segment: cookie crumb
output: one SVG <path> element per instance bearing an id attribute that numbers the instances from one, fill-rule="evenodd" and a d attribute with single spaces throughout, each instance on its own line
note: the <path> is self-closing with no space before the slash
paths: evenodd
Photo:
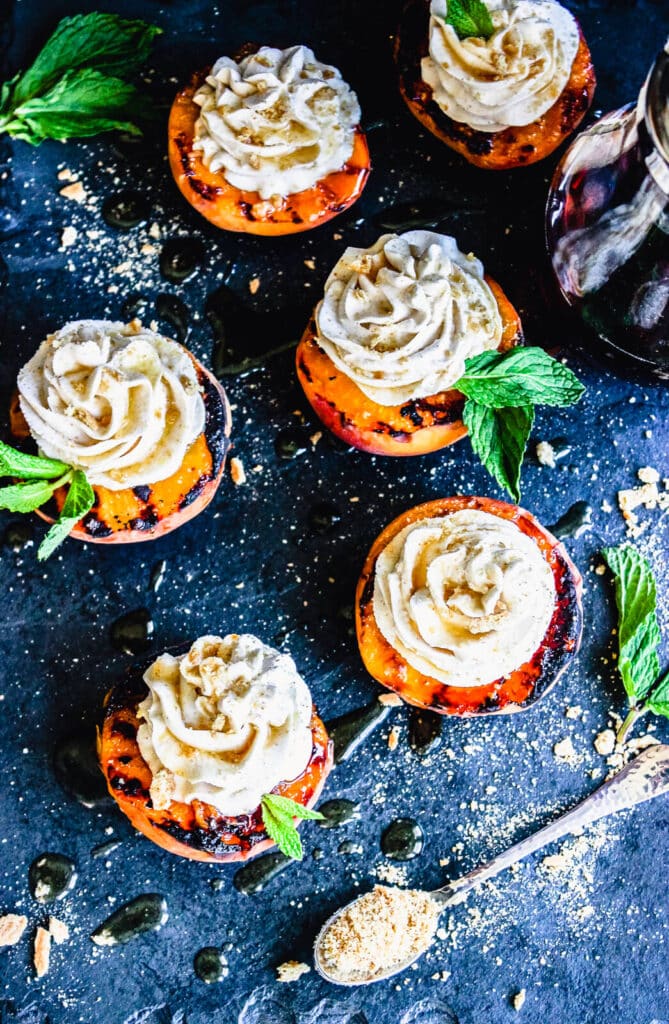
<path id="1" fill-rule="evenodd" d="M 16 945 L 22 937 L 27 925 L 27 916 L 10 913 L 0 917 L 0 947 Z"/>
<path id="2" fill-rule="evenodd" d="M 402 706 L 403 702 L 400 696 L 395 693 L 383 693 L 378 698 L 378 702 L 384 706 L 395 707 Z"/>
<path id="3" fill-rule="evenodd" d="M 85 202 L 87 197 L 84 187 L 80 181 L 77 181 L 59 190 L 60 195 L 68 199 L 81 204 Z"/>
<path id="4" fill-rule="evenodd" d="M 33 960 L 36 976 L 40 978 L 47 974 L 49 969 L 50 959 L 51 936 L 49 931 L 39 925 L 35 935 L 34 943 Z"/>
<path id="5" fill-rule="evenodd" d="M 616 745 L 616 739 L 614 731 L 610 729 L 605 729 L 598 734 L 593 741 L 593 745 L 596 752 L 602 756 L 607 756 L 613 753 Z"/>
<path id="6" fill-rule="evenodd" d="M 521 989 L 512 997 L 511 1004 L 515 1011 L 520 1011 L 524 1005 L 526 1000 L 526 989 Z"/>
<path id="7" fill-rule="evenodd" d="M 230 460 L 230 475 L 233 482 L 236 486 L 240 486 L 246 483 L 247 479 L 242 460 L 236 457 L 232 457 Z"/>
<path id="8" fill-rule="evenodd" d="M 281 983 L 291 983 L 299 980 L 302 976 L 311 971 L 310 966 L 305 963 L 293 960 L 289 960 L 279 965 L 276 969 L 277 981 Z"/>
<path id="9" fill-rule="evenodd" d="M 257 293 L 260 287 L 260 277 L 254 277 L 249 281 L 248 286 L 249 291 L 253 296 Z"/>
<path id="10" fill-rule="evenodd" d="M 61 246 L 64 248 L 70 247 L 75 244 L 78 234 L 77 229 L 72 226 L 66 226 L 61 233 Z"/>
<path id="11" fill-rule="evenodd" d="M 549 442 L 545 441 L 541 441 L 536 446 L 536 455 L 540 464 L 549 468 L 556 468 L 556 463 L 555 450 Z"/>
<path id="12" fill-rule="evenodd" d="M 53 941 L 58 945 L 59 945 L 65 942 L 69 939 L 69 928 L 66 923 L 54 917 L 50 917 L 48 930 Z"/>
<path id="13" fill-rule="evenodd" d="M 394 751 L 397 747 L 399 742 L 400 730 L 399 726 L 393 726 L 390 731 L 387 742 L 388 748 L 390 751 Z"/>

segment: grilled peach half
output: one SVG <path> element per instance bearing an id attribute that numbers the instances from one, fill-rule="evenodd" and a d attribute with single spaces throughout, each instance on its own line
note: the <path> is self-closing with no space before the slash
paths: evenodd
<path id="1" fill-rule="evenodd" d="M 195 126 L 201 110 L 192 100 L 209 73 L 209 69 L 193 74 L 190 83 L 178 93 L 172 105 L 168 125 L 168 151 L 170 166 L 177 185 L 188 202 L 211 223 L 224 230 L 270 236 L 286 235 L 305 231 L 323 224 L 348 208 L 360 197 L 370 172 L 370 158 L 365 134 L 359 126 L 355 132 L 354 147 L 350 158 L 341 169 L 328 175 L 311 188 L 280 199 L 276 204 L 261 197 L 257 192 L 243 191 L 230 184 L 221 173 L 212 173 L 203 163 L 200 153 L 193 149 Z M 243 53 L 253 52 L 248 47 Z"/>
<path id="2" fill-rule="evenodd" d="M 467 434 L 462 419 L 464 396 L 454 389 L 425 398 L 412 400 L 401 406 L 383 406 L 370 400 L 349 377 L 338 369 L 324 350 L 319 346 L 315 317 L 311 318 L 297 349 L 296 364 L 298 379 L 313 410 L 326 427 L 348 444 L 373 454 L 403 456 L 426 454 L 450 445 Z M 503 321 L 503 333 L 499 351 L 505 351 L 522 343 L 523 337 L 519 315 L 498 284 L 486 275 L 486 280 L 496 299 Z"/>
<path id="3" fill-rule="evenodd" d="M 131 673 L 110 691 L 105 699 L 103 723 L 98 736 L 98 757 L 111 795 L 136 829 L 159 846 L 174 854 L 193 860 L 213 862 L 230 862 L 247 860 L 275 845 L 264 830 L 260 807 L 250 815 L 226 817 L 210 805 L 197 801 L 188 804 L 173 801 L 167 809 L 157 810 L 152 805 L 150 797 L 151 771 L 142 757 L 136 740 L 138 726 L 137 707 L 149 692 L 140 674 Z M 333 749 L 324 725 L 314 710 L 311 721 L 313 743 L 310 761 L 301 775 L 293 781 L 280 783 L 272 792 L 289 798 L 310 808 L 317 802 L 332 765 Z"/>
<path id="4" fill-rule="evenodd" d="M 129 543 L 151 540 L 166 534 L 187 522 L 204 510 L 214 496 L 221 480 L 230 443 L 231 414 L 227 396 L 216 378 L 189 353 L 195 365 L 205 404 L 205 428 L 189 448 L 179 470 L 167 479 L 153 484 L 115 491 L 94 484 L 95 505 L 71 531 L 70 536 L 83 541 L 102 543 Z M 17 440 L 26 440 L 30 435 L 15 395 L 10 405 L 10 424 L 13 437 Z M 63 487 L 54 494 L 55 511 L 38 510 L 38 516 L 51 523 L 62 506 L 67 492 Z"/>
<path id="5" fill-rule="evenodd" d="M 532 705 L 554 686 L 579 648 L 582 629 L 582 578 L 562 544 L 528 512 L 514 505 L 484 497 L 457 496 L 440 499 L 420 505 L 406 512 L 390 523 L 373 544 L 366 561 L 356 591 L 356 630 L 360 652 L 367 671 L 382 685 L 398 693 L 405 702 L 437 713 L 465 716 L 518 712 Z M 374 614 L 373 601 L 375 568 L 378 557 L 396 535 L 409 524 L 426 518 L 446 516 L 462 509 L 476 509 L 510 520 L 536 543 L 553 574 L 556 593 L 555 611 L 544 638 L 531 660 L 507 675 L 484 686 L 464 687 L 450 686 L 424 675 L 409 664 L 387 641 L 379 630 Z"/>
<path id="6" fill-rule="evenodd" d="M 409 109 L 426 129 L 477 167 L 493 170 L 506 170 L 535 163 L 548 156 L 575 131 L 591 105 L 596 85 L 596 78 L 589 48 L 579 27 L 579 45 L 567 85 L 554 104 L 540 118 L 526 126 L 510 127 L 498 132 L 488 133 L 473 129 L 448 117 L 433 99 L 431 87 L 421 79 L 421 61 L 428 53 L 429 0 L 408 0 L 403 10 L 394 45 L 394 53 L 399 75 L 400 91 Z"/>

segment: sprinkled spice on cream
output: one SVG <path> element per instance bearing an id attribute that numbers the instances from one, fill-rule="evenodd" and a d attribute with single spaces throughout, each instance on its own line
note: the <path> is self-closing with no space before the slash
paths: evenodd
<path id="1" fill-rule="evenodd" d="M 466 509 L 445 516 L 420 520 L 407 526 L 392 540 L 376 560 L 373 604 L 375 620 L 386 641 L 413 667 L 426 676 L 452 686 L 486 685 L 522 666 L 538 649 L 550 624 L 555 606 L 554 577 L 538 546 L 512 522 L 483 511 Z"/>
<path id="2" fill-rule="evenodd" d="M 264 47 L 238 62 L 228 57 L 219 58 L 193 100 L 202 108 L 196 125 L 193 149 L 201 151 L 203 161 L 210 171 L 221 173 L 230 184 L 241 190 L 256 192 L 264 199 L 288 196 L 310 188 L 344 166 L 353 153 L 355 129 L 360 119 L 360 109 L 356 96 L 336 68 L 320 63 L 309 48 L 298 45 L 285 50 Z"/>
<path id="3" fill-rule="evenodd" d="M 452 387 L 464 372 L 465 358 L 499 346 L 502 335 L 502 321 L 494 295 L 484 279 L 483 265 L 475 257 L 461 253 L 454 238 L 419 229 L 399 235 L 384 235 L 369 249 L 348 248 L 332 270 L 316 313 L 318 342 L 338 368 L 355 382 L 367 397 L 381 405 L 392 406 L 433 395 Z"/>
<path id="4" fill-rule="evenodd" d="M 432 90 L 434 100 L 449 118 L 479 131 L 496 132 L 511 126 L 525 126 L 537 120 L 552 107 L 567 86 L 579 44 L 578 25 L 569 11 L 554 0 L 486 0 L 495 30 L 489 39 L 474 37 L 459 39 L 455 29 L 445 21 L 449 0 L 432 0 L 430 8 L 429 35 L 429 55 L 422 60 L 422 78 Z"/>
<path id="5" fill-rule="evenodd" d="M 280 653 L 250 634 L 230 634 L 225 637 L 205 636 L 194 642 L 187 654 L 178 658 L 166 653 L 158 657 L 143 676 L 150 693 L 138 707 L 138 716 L 142 721 L 137 733 L 138 746 L 153 775 L 150 792 L 154 808 L 167 808 L 172 800 L 187 803 L 197 800 L 214 806 L 226 817 L 252 813 L 260 805 L 261 797 L 281 782 L 296 779 L 307 766 L 312 752 L 311 696 L 290 655 Z"/>
<path id="6" fill-rule="evenodd" d="M 377 886 L 352 904 L 328 927 L 320 942 L 320 951 L 323 966 L 330 977 L 343 983 L 351 984 L 383 975 L 420 954 L 429 946 L 435 934 L 441 908 L 427 893 Z"/>
<path id="7" fill-rule="evenodd" d="M 180 468 L 188 449 L 205 427 L 205 409 L 193 360 L 181 345 L 141 326 L 137 320 L 129 324 L 107 321 L 86 320 L 70 323 L 48 337 L 18 375 L 19 402 L 32 436 L 43 454 L 84 470 L 90 482 L 115 490 L 156 483 L 171 476 Z"/>

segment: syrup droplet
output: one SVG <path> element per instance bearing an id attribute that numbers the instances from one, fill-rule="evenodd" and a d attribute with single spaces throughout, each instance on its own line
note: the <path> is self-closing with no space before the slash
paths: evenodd
<path id="1" fill-rule="evenodd" d="M 344 855 L 348 856 L 355 855 L 359 855 L 363 853 L 363 846 L 353 840 L 348 839 L 341 842 L 338 847 L 337 852 L 340 855 Z"/>
<path id="2" fill-rule="evenodd" d="M 96 808 L 112 803 L 112 798 L 107 789 L 103 775 L 100 769 L 95 746 L 95 736 L 93 728 L 69 735 L 56 744 L 53 754 L 53 766 L 56 779 L 66 792 L 87 808 Z"/>
<path id="3" fill-rule="evenodd" d="M 316 503 L 310 510 L 309 515 L 309 525 L 314 532 L 320 535 L 325 535 L 336 526 L 341 523 L 342 516 L 340 510 L 334 503 L 327 501 Z"/>
<path id="4" fill-rule="evenodd" d="M 338 717 L 326 724 L 327 731 L 334 744 L 334 760 L 336 764 L 345 762 L 388 717 L 392 709 L 388 706 L 382 704 L 377 700 L 373 700 L 370 704 Z"/>
<path id="5" fill-rule="evenodd" d="M 204 259 L 205 251 L 203 243 L 195 238 L 186 237 L 170 239 L 162 247 L 159 263 L 162 276 L 171 282 L 178 283 L 184 282 L 193 276 Z"/>
<path id="6" fill-rule="evenodd" d="M 77 876 L 74 862 L 63 854 L 47 852 L 38 856 L 31 864 L 29 870 L 29 888 L 33 899 L 42 904 L 48 904 L 64 897 L 74 886 Z"/>
<path id="7" fill-rule="evenodd" d="M 422 852 L 424 841 L 424 835 L 420 825 L 412 818 L 397 818 L 383 832 L 381 840 L 381 849 L 385 856 L 392 860 L 405 861 L 410 860 L 418 856 Z"/>
<path id="8" fill-rule="evenodd" d="M 166 560 L 162 560 L 155 564 L 151 571 L 149 586 L 154 593 L 157 593 L 164 581 L 166 573 L 167 564 Z"/>
<path id="9" fill-rule="evenodd" d="M 34 541 L 34 531 L 32 525 L 29 521 L 24 519 L 9 524 L 5 530 L 3 536 L 3 545 L 18 553 Z"/>
<path id="10" fill-rule="evenodd" d="M 412 708 L 409 714 L 408 734 L 410 747 L 417 753 L 423 755 L 429 754 L 440 746 L 443 722 L 441 716 L 418 708 Z"/>
<path id="11" fill-rule="evenodd" d="M 289 866 L 293 861 L 279 851 L 262 855 L 238 869 L 233 878 L 233 884 L 238 891 L 246 895 L 251 895 L 261 892 L 269 882 Z"/>
<path id="12" fill-rule="evenodd" d="M 129 230 L 147 220 L 150 212 L 150 206 L 146 197 L 134 191 L 126 190 L 105 198 L 102 207 L 102 217 L 110 227 L 123 231 Z"/>
<path id="13" fill-rule="evenodd" d="M 208 946 L 202 948 L 196 953 L 193 963 L 196 976 L 206 984 L 221 982 L 229 973 L 228 961 L 222 951 L 216 947 Z"/>
<path id="14" fill-rule="evenodd" d="M 577 538 L 592 528 L 592 507 L 587 501 L 576 501 L 548 530 L 558 539 Z"/>
<path id="15" fill-rule="evenodd" d="M 97 859 L 106 858 L 123 844 L 120 839 L 114 839 L 97 845 L 91 849 L 91 854 L 92 858 Z"/>
<path id="16" fill-rule="evenodd" d="M 166 293 L 159 293 L 156 298 L 155 303 L 156 313 L 159 319 L 168 323 L 176 341 L 182 344 L 187 340 L 190 330 L 191 313 L 188 307 L 179 297 Z"/>
<path id="17" fill-rule="evenodd" d="M 148 306 L 147 299 L 140 293 L 131 293 L 125 300 L 121 307 L 122 316 L 127 322 L 137 318 L 141 320 L 145 318 Z"/>
<path id="18" fill-rule="evenodd" d="M 319 812 L 324 815 L 323 819 L 316 819 L 316 824 L 321 827 L 327 829 L 336 828 L 360 817 L 359 810 L 359 804 L 351 800 L 343 798 L 336 798 L 327 801 L 318 807 Z"/>
<path id="19" fill-rule="evenodd" d="M 157 893 L 148 893 L 139 896 L 125 904 L 112 913 L 91 935 L 92 941 L 101 946 L 114 946 L 127 943 L 145 933 L 158 930 L 167 921 L 168 915 L 166 900 Z"/>
<path id="20" fill-rule="evenodd" d="M 113 646 L 127 654 L 134 655 L 147 651 L 151 645 L 154 631 L 154 624 L 149 611 L 145 608 L 140 608 L 125 614 L 113 622 L 110 628 L 110 638 Z"/>
<path id="21" fill-rule="evenodd" d="M 292 460 L 306 453 L 308 449 L 308 443 L 307 439 L 299 429 L 291 427 L 280 431 L 275 440 L 275 450 L 279 458 L 286 460 Z"/>

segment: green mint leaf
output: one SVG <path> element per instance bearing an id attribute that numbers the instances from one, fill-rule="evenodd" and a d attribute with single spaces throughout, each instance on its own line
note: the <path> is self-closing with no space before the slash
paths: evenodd
<path id="1" fill-rule="evenodd" d="M 65 73 L 84 68 L 94 69 L 108 76 L 126 76 L 135 72 L 148 56 L 153 40 L 163 30 L 142 21 L 122 18 L 114 14 L 99 12 L 92 12 L 62 19 L 30 68 L 12 83 L 11 106 L 16 107 L 50 90 Z"/>
<path id="2" fill-rule="evenodd" d="M 616 548 L 605 548 L 603 554 L 614 576 L 616 599 L 618 611 L 618 669 L 631 704 L 638 704 L 647 694 L 659 676 L 659 661 L 657 650 L 661 637 L 656 612 L 657 601 L 655 580 L 649 562 L 631 545 L 627 544 Z"/>
<path id="3" fill-rule="evenodd" d="M 538 347 L 517 347 L 505 353 L 485 352 L 466 360 L 464 376 L 456 383 L 456 388 L 479 404 L 495 408 L 518 407 L 541 404 L 553 406 L 569 406 L 579 401 L 585 389 L 573 372 L 563 364 Z"/>
<path id="4" fill-rule="evenodd" d="M 669 672 L 667 672 L 659 681 L 645 699 L 645 705 L 652 713 L 669 717 Z"/>
<path id="5" fill-rule="evenodd" d="M 60 544 L 66 539 L 72 528 L 91 508 L 95 501 L 95 494 L 83 471 L 75 470 L 72 476 L 70 486 L 58 520 L 52 525 L 39 546 L 37 556 L 40 561 L 47 559 Z"/>
<path id="6" fill-rule="evenodd" d="M 3 442 L 0 442 L 0 477 L 11 476 L 24 480 L 33 479 L 51 479 L 61 476 L 69 470 L 69 466 L 57 460 L 26 454 L 11 447 Z"/>
<path id="7" fill-rule="evenodd" d="M 460 39 L 475 37 L 488 38 L 494 33 L 494 26 L 489 12 L 482 0 L 448 0 L 447 11 L 445 18 L 446 23 L 452 26 Z"/>
<path id="8" fill-rule="evenodd" d="M 303 856 L 303 849 L 299 835 L 292 819 L 275 814 L 264 796 L 261 805 L 264 828 L 270 838 L 274 841 L 281 852 L 292 859 L 301 860 Z"/>
<path id="9" fill-rule="evenodd" d="M 136 122 L 147 105 L 134 86 L 116 78 L 107 76 L 97 70 L 86 69 L 68 72 L 46 92 L 14 108 L 11 121 L 4 128 L 10 135 L 36 145 L 44 139 L 64 140 L 74 137 L 87 137 L 115 129 L 137 134 L 142 133 Z"/>
<path id="10" fill-rule="evenodd" d="M 298 802 L 283 796 L 276 794 L 266 794 L 263 798 L 263 803 L 270 807 L 271 811 L 277 816 L 281 817 L 296 818 L 307 820 L 324 820 L 324 815 L 319 812 L 306 807 Z"/>
<path id="11" fill-rule="evenodd" d="M 23 513 L 30 513 L 45 504 L 51 497 L 55 489 L 67 480 L 66 476 L 57 481 L 39 480 L 32 480 L 28 482 L 11 485 L 0 489 L 0 509 L 5 509 L 12 512 Z"/>
<path id="12" fill-rule="evenodd" d="M 523 458 L 534 418 L 534 409 L 532 405 L 523 407 L 495 409 L 478 403 L 468 397 L 463 412 L 463 421 L 468 430 L 472 448 L 488 471 L 509 494 L 514 502 L 520 501 L 520 477 Z"/>

